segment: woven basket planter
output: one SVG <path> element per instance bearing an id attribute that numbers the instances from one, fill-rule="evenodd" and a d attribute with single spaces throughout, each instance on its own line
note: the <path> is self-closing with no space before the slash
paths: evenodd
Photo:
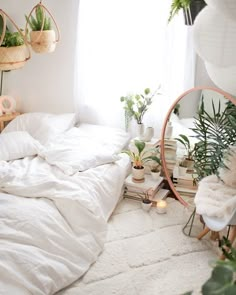
<path id="1" fill-rule="evenodd" d="M 49 30 L 45 31 L 31 31 L 30 33 L 30 37 L 31 41 L 30 43 L 33 50 L 37 53 L 49 53 L 54 51 L 56 47 L 56 38 L 55 31 L 53 30 Z"/>
<path id="2" fill-rule="evenodd" d="M 22 46 L 4 47 L 0 47 L 0 70 L 3 71 L 18 69 L 24 66 L 28 58 L 26 58 L 27 54 L 27 49 L 26 45 L 20 45 Z"/>

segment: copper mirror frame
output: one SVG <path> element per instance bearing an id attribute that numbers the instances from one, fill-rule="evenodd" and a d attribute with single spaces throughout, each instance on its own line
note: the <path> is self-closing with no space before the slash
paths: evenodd
<path id="1" fill-rule="evenodd" d="M 165 158 L 165 149 L 164 147 L 165 135 L 167 123 L 175 107 L 180 101 L 183 98 L 187 95 L 194 91 L 205 90 L 210 90 L 214 91 L 228 99 L 234 104 L 236 105 L 236 99 L 235 99 L 228 93 L 220 89 L 212 87 L 196 87 L 188 90 L 179 96 L 174 102 L 171 106 L 167 114 L 163 124 L 161 135 L 161 155 L 163 170 L 167 180 L 170 188 L 175 196 L 183 205 L 187 207 L 189 205 L 183 199 L 179 193 L 176 189 L 174 185 L 168 172 L 167 165 Z"/>

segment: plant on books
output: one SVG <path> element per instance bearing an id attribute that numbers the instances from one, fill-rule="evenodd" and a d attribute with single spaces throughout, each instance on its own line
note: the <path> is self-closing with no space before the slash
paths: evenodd
<path id="1" fill-rule="evenodd" d="M 195 145 L 193 145 L 191 144 L 189 139 L 186 135 L 182 134 L 179 134 L 179 137 L 178 137 L 174 139 L 181 143 L 184 147 L 186 151 L 185 162 L 186 162 L 186 166 L 187 168 L 192 170 L 194 166 L 194 157 Z"/>
<path id="2" fill-rule="evenodd" d="M 187 155 L 186 153 L 186 159 L 191 160 L 193 160 L 194 150 L 194 146 L 192 146 L 189 139 L 186 135 L 182 134 L 179 134 L 179 137 L 178 137 L 174 139 L 181 143 L 185 147 Z"/>
<path id="3" fill-rule="evenodd" d="M 143 180 L 144 178 L 144 166 L 146 162 L 152 161 L 156 162 L 159 165 L 161 165 L 161 161 L 159 157 L 155 154 L 157 154 L 157 149 L 151 149 L 145 150 L 145 146 L 146 146 L 145 142 L 137 140 L 135 140 L 134 143 L 137 150 L 137 152 L 132 151 L 130 150 L 126 150 L 122 152 L 128 154 L 133 164 L 132 170 L 133 178 L 136 180 Z"/>
<path id="4" fill-rule="evenodd" d="M 129 95 L 120 97 L 120 101 L 123 103 L 123 107 L 125 111 L 125 124 L 126 130 L 128 129 L 130 121 L 134 118 L 138 125 L 143 123 L 143 118 L 149 107 L 152 103 L 153 98 L 157 93 L 158 89 L 159 91 L 160 85 L 157 90 L 153 93 L 151 93 L 150 89 L 146 88 L 143 93 L 139 94 Z"/>

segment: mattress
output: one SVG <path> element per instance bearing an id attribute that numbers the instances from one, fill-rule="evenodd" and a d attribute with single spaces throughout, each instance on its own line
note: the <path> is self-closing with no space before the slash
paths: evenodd
<path id="1" fill-rule="evenodd" d="M 127 144 L 127 137 L 122 137 L 121 133 L 116 136 L 114 130 L 109 129 L 113 137 L 112 141 L 107 135 L 108 129 L 105 133 L 101 131 L 102 127 L 90 126 L 86 124 L 77 128 L 73 128 L 60 135 L 41 149 L 38 156 L 30 156 L 11 161 L 0 161 L 0 236 L 1 240 L 0 249 L 1 260 L 0 265 L 0 294 L 53 294 L 72 283 L 84 274 L 102 251 L 106 235 L 107 221 L 122 194 L 123 182 L 130 168 L 130 163 L 127 155 L 120 155 L 119 151 Z M 81 166 L 80 160 L 87 156 L 87 160 L 93 157 L 90 167 L 80 170 Z M 106 151 L 107 158 L 99 157 L 102 145 Z M 76 152 L 85 155 L 81 158 L 75 156 L 76 161 L 71 161 Z M 96 146 L 85 151 L 87 144 Z"/>

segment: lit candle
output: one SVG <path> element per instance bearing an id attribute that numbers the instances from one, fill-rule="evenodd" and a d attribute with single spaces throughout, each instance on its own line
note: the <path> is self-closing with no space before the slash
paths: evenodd
<path id="1" fill-rule="evenodd" d="M 167 211 L 167 202 L 165 200 L 162 200 L 158 201 L 156 206 L 157 210 L 157 213 L 162 214 L 166 213 Z"/>

